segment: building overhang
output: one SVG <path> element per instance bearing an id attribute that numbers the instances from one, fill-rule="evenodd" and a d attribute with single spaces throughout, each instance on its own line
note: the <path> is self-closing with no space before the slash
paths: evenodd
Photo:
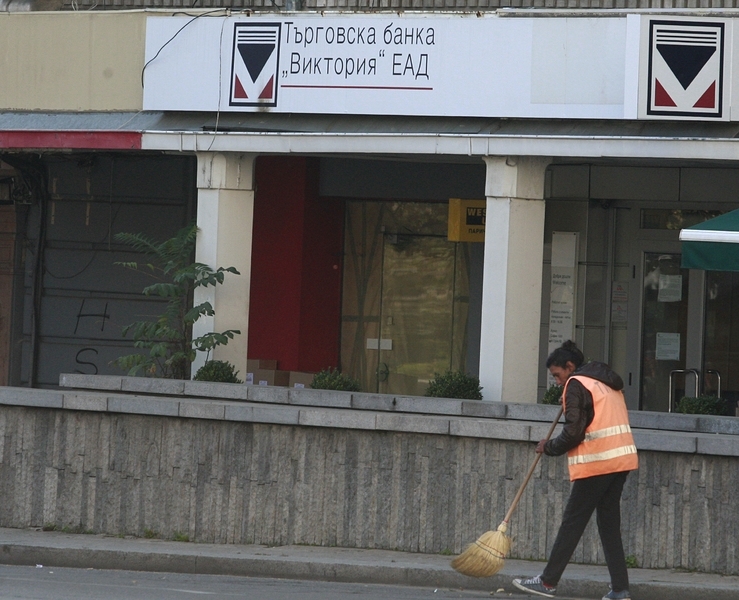
<path id="1" fill-rule="evenodd" d="M 334 115 L 231 114 L 139 112 L 132 113 L 0 113 L 0 150 L 139 150 L 192 153 L 199 152 L 227 152 L 265 154 L 340 155 L 470 158 L 498 155 L 543 156 L 558 158 L 678 160 L 685 161 L 739 161 L 739 123 L 609 121 L 514 119 L 338 116 Z"/>

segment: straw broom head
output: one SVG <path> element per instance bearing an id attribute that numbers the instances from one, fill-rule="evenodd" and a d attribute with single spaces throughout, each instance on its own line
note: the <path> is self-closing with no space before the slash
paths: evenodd
<path id="1" fill-rule="evenodd" d="M 492 530 L 483 534 L 463 552 L 450 563 L 454 569 L 464 575 L 472 577 L 489 577 L 499 572 L 504 565 L 505 558 L 510 549 L 512 539 L 506 535 L 507 524 L 504 520 L 499 526 L 497 530 Z"/>

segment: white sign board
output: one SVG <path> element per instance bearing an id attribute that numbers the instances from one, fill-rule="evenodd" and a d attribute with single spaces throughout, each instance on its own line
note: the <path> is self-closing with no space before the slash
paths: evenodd
<path id="1" fill-rule="evenodd" d="M 631 93 L 639 73 L 637 61 L 627 70 L 627 22 L 638 29 L 640 21 L 619 16 L 611 18 L 502 18 L 493 14 L 398 14 L 315 13 L 282 15 L 242 15 L 230 17 L 152 16 L 147 18 L 143 110 L 180 111 L 229 111 L 336 114 L 621 119 L 636 112 L 636 95 Z"/>

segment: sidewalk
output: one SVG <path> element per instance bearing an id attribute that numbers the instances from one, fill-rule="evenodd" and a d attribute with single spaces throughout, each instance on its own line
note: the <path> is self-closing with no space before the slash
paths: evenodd
<path id="1" fill-rule="evenodd" d="M 540 574 L 543 563 L 507 559 L 502 572 L 491 578 L 479 580 L 462 576 L 451 569 L 448 556 L 419 554 L 392 551 L 298 546 L 274 547 L 191 543 L 40 531 L 0 528 L 0 564 L 29 565 L 42 564 L 47 566 L 193 573 L 371 583 L 379 583 L 471 589 L 495 591 L 503 587 L 507 593 L 491 594 L 502 598 L 514 590 L 509 581 L 515 576 Z M 736 600 L 739 596 L 739 577 L 678 572 L 667 570 L 630 569 L 631 589 L 634 600 L 696 600 L 709 597 L 713 600 Z M 569 565 L 559 588 L 561 595 L 600 599 L 609 586 L 606 567 Z"/>

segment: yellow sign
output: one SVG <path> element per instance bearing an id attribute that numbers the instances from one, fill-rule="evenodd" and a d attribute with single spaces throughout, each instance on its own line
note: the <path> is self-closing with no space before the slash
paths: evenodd
<path id="1" fill-rule="evenodd" d="M 485 234 L 486 200 L 469 200 L 453 198 L 449 199 L 448 224 L 448 241 L 484 242 Z"/>

